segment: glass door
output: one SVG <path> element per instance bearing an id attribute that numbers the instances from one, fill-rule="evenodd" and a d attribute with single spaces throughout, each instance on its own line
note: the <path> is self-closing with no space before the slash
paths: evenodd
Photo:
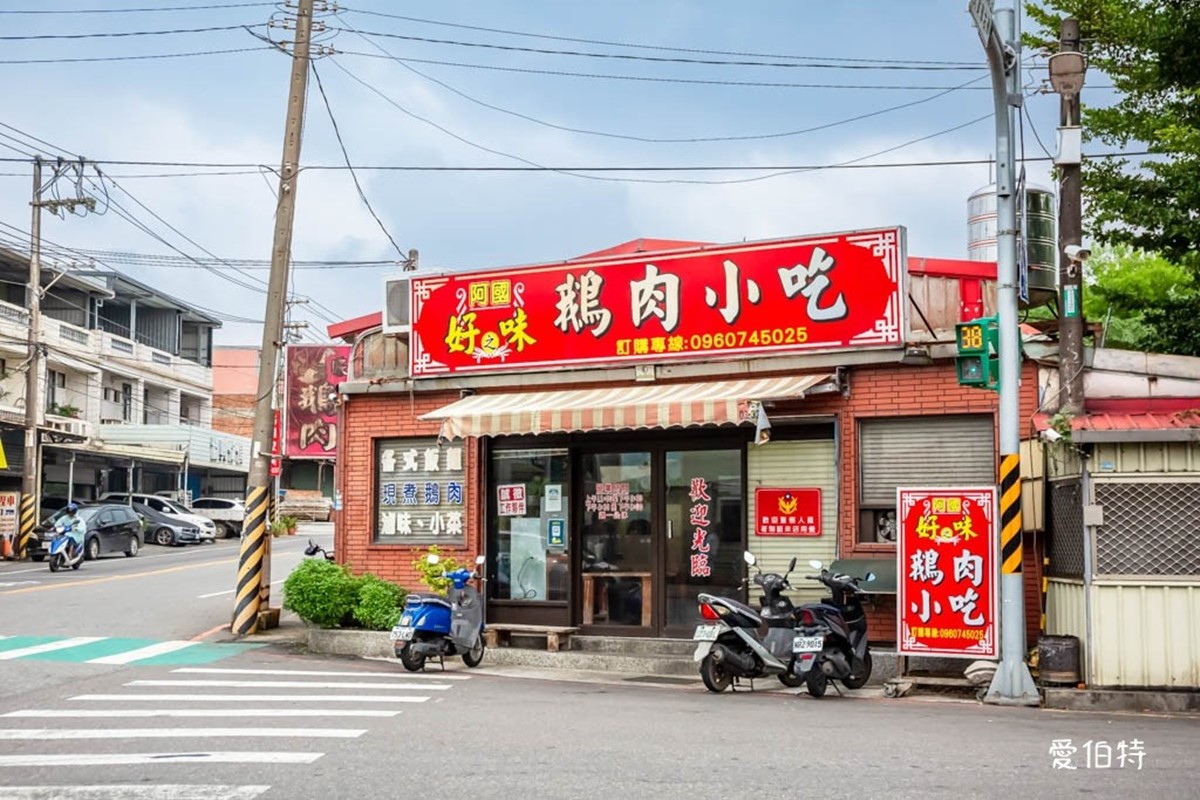
<path id="1" fill-rule="evenodd" d="M 673 450 L 665 452 L 665 552 L 663 575 L 665 598 L 664 628 L 668 634 L 681 634 L 699 622 L 697 595 L 701 592 L 737 597 L 744 569 L 742 557 L 742 528 L 745 517 L 741 449 Z"/>
<path id="2" fill-rule="evenodd" d="M 581 477 L 581 621 L 584 626 L 613 627 L 628 632 L 634 629 L 652 629 L 654 625 L 654 577 L 656 549 L 652 529 L 654 516 L 653 457 L 650 451 L 582 453 L 580 457 Z"/>

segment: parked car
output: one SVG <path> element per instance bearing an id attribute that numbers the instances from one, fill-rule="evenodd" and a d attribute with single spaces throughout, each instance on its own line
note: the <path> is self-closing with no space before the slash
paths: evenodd
<path id="1" fill-rule="evenodd" d="M 132 558 L 137 555 L 144 541 L 141 520 L 130 506 L 108 503 L 81 505 L 77 513 L 85 526 L 84 550 L 86 559 L 93 560 L 103 554 L 122 553 Z M 31 533 L 28 551 L 35 561 L 43 561 L 47 554 L 48 533 L 53 530 L 54 526 L 66 513 L 65 508 L 50 516 Z"/>
<path id="2" fill-rule="evenodd" d="M 191 512 L 215 521 L 217 537 L 234 538 L 241 535 L 246 513 L 245 507 L 240 500 L 211 497 L 203 497 L 193 500 L 190 506 Z"/>
<path id="3" fill-rule="evenodd" d="M 196 527 L 199 531 L 200 541 L 211 541 L 216 539 L 216 528 L 213 521 L 204 517 L 195 515 L 179 504 L 167 498 L 152 494 L 109 492 L 101 496 L 100 502 L 129 504 L 130 502 L 140 504 L 160 513 L 176 517 L 181 525 Z"/>
<path id="4" fill-rule="evenodd" d="M 145 522 L 146 540 L 162 546 L 171 546 L 187 544 L 197 544 L 202 542 L 200 527 L 188 523 L 173 515 L 162 512 L 142 503 L 134 502 L 131 507 Z"/>

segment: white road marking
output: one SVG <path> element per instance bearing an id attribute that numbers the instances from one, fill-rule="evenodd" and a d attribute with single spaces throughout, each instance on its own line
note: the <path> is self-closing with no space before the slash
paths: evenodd
<path id="1" fill-rule="evenodd" d="M 191 738 L 357 738 L 366 733 L 366 729 L 312 728 L 113 728 L 108 729 L 97 728 L 93 729 L 0 729 L 0 741 L 34 741 L 100 739 Z"/>
<path id="2" fill-rule="evenodd" d="M 355 702 L 422 703 L 430 699 L 422 696 L 368 695 L 324 695 L 302 694 L 276 695 L 246 694 L 227 694 L 221 695 L 204 693 L 202 694 L 93 694 L 71 697 L 70 701 L 99 701 L 116 702 L 129 701 L 212 702 L 336 702 L 340 701 Z"/>
<path id="3" fill-rule="evenodd" d="M 160 717 L 205 718 L 226 717 L 230 718 L 281 717 L 394 717 L 400 714 L 400 710 L 313 709 L 263 709 L 247 708 L 225 709 L 116 709 L 108 710 L 86 709 L 25 709 L 2 714 L 0 718 L 34 718 L 57 719 L 80 718 L 151 718 Z"/>
<path id="4" fill-rule="evenodd" d="M 123 685 L 135 687 L 222 688 L 300 688 L 323 689 L 373 689 L 439 691 L 451 689 L 451 685 L 428 683 L 353 682 L 289 681 L 193 680 L 134 680 Z"/>
<path id="5" fill-rule="evenodd" d="M 10 800 L 117 800 L 224 800 L 253 800 L 269 790 L 270 786 L 236 785 L 108 784 L 91 786 L 13 786 L 4 788 L 4 797 Z"/>
<path id="6" fill-rule="evenodd" d="M 275 669 L 236 668 L 182 667 L 172 670 L 172 673 L 196 674 L 265 675 L 315 677 L 385 677 L 411 679 L 456 680 L 469 680 L 471 676 L 448 673 L 410 673 L 397 671 L 387 672 L 365 672 Z"/>
<path id="7" fill-rule="evenodd" d="M 179 651 L 189 647 L 195 646 L 199 642 L 183 641 L 165 641 L 124 652 L 88 660 L 86 663 L 95 664 L 123 665 L 131 662 Z"/>
<path id="8" fill-rule="evenodd" d="M 0 588 L 8 588 L 31 585 L 36 585 L 40 583 L 40 581 L 16 581 L 0 582 Z"/>
<path id="9" fill-rule="evenodd" d="M 107 753 L 0 755 L 0 767 L 106 766 L 125 765 L 152 765 L 178 763 L 275 763 L 308 764 L 314 762 L 325 754 L 310 752 L 250 751 L 194 752 L 182 753 Z"/>
<path id="10" fill-rule="evenodd" d="M 229 589 L 196 596 L 199 599 L 208 599 L 214 597 L 230 594 L 234 594 L 236 589 Z M 268 585 L 275 586 L 284 582 L 285 579 L 278 579 L 280 580 L 273 581 Z"/>
<path id="11" fill-rule="evenodd" d="M 33 646 L 0 652 L 0 660 L 10 660 L 30 655 L 34 655 L 89 644 L 108 637 L 75 637 Z"/>

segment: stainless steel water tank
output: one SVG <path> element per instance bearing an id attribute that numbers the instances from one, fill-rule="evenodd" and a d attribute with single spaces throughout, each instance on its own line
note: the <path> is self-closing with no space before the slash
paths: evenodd
<path id="1" fill-rule="evenodd" d="M 1028 271 L 1030 306 L 1042 305 L 1057 295 L 1057 216 L 1055 195 L 1049 188 L 1027 183 L 1026 198 L 1026 250 L 1029 267 Z M 978 261 L 997 261 L 997 203 L 994 184 L 982 188 L 971 194 L 968 200 L 968 259 Z"/>

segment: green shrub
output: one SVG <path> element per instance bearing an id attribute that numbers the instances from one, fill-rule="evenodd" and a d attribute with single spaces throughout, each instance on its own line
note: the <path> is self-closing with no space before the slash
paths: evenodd
<path id="1" fill-rule="evenodd" d="M 352 618 L 352 612 L 356 604 L 360 580 L 354 578 L 342 567 L 322 559 L 306 559 L 292 571 L 284 583 L 284 608 L 292 611 L 305 621 L 321 627 L 334 627 Z"/>
<path id="2" fill-rule="evenodd" d="M 390 630 L 396 625 L 401 612 L 401 608 L 407 593 L 402 587 L 369 573 L 358 579 L 358 599 L 352 613 L 355 621 L 363 627 L 372 630 Z"/>
<path id="3" fill-rule="evenodd" d="M 439 551 L 437 545 L 429 546 L 428 552 L 417 560 L 412 565 L 418 574 L 420 582 L 434 591 L 440 593 L 446 592 L 452 583 L 448 578 L 443 577 L 443 573 L 448 573 L 458 569 L 461 565 L 452 557 L 442 556 Z M 428 554 L 439 554 L 439 564 L 430 564 L 427 559 Z"/>

